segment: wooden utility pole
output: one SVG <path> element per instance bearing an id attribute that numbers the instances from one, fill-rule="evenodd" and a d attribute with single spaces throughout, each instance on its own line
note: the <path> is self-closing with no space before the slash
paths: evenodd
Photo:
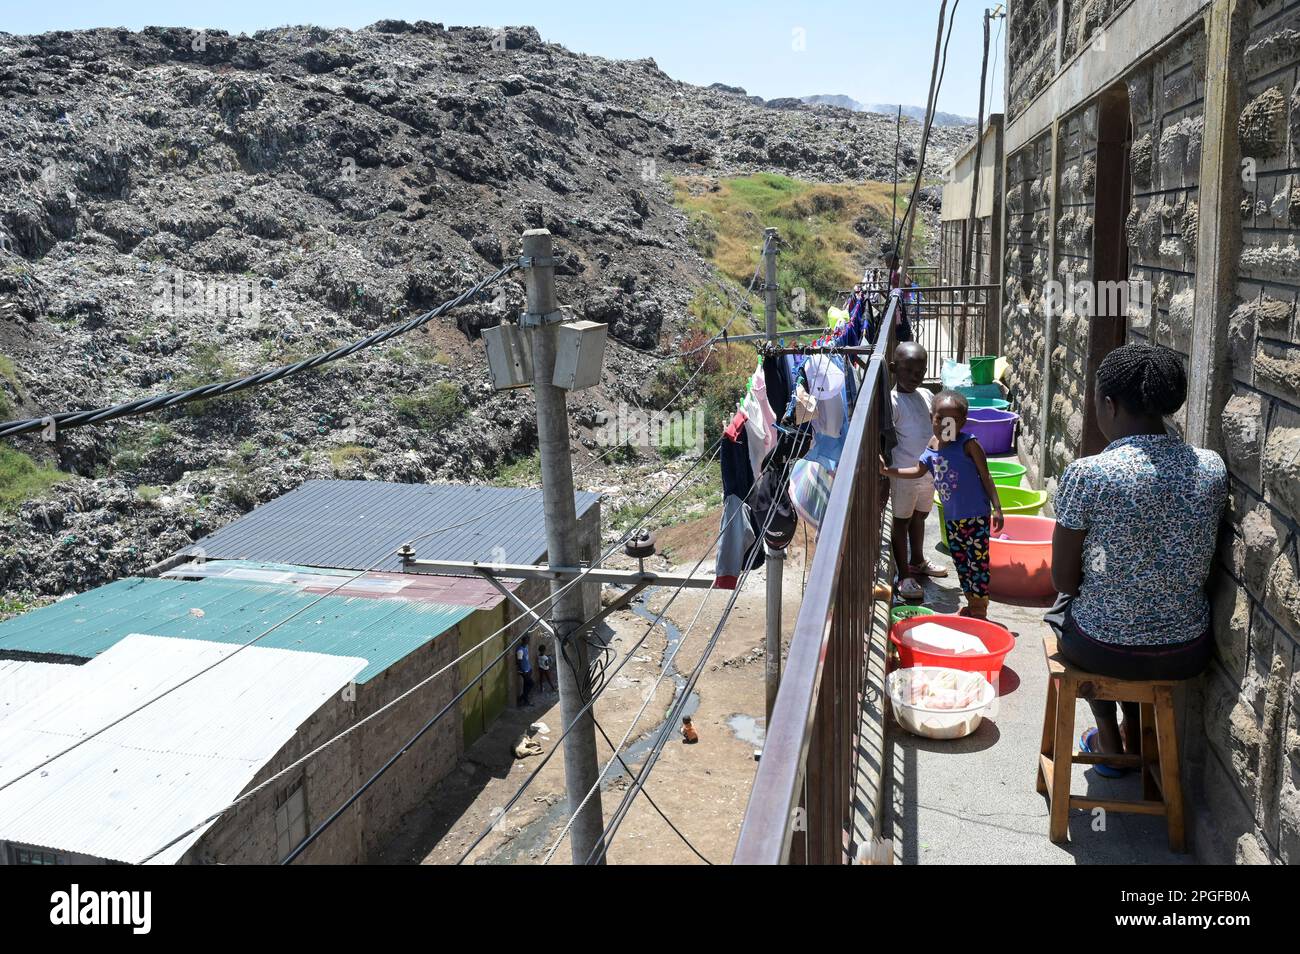
<path id="1" fill-rule="evenodd" d="M 566 390 L 553 384 L 557 347 L 557 324 L 560 314 L 556 296 L 552 236 L 547 229 L 533 229 L 523 233 L 523 248 L 527 293 L 527 324 L 532 327 L 532 359 L 549 568 L 580 566 L 581 561 L 575 505 Z M 553 624 L 558 648 L 557 671 L 562 724 L 569 729 L 563 745 L 568 807 L 572 819 L 570 843 L 573 862 L 579 865 L 596 856 L 603 865 L 603 820 L 593 712 L 585 707 L 590 694 L 588 648 L 584 639 L 570 636 L 586 619 L 581 585 L 569 585 L 556 578 L 551 584 Z"/>

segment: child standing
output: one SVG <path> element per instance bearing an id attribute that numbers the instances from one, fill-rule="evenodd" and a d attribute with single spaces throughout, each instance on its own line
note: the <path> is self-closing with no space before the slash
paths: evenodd
<path id="1" fill-rule="evenodd" d="M 989 575 L 989 532 L 999 532 L 1003 525 L 1003 516 L 996 490 L 988 470 L 986 456 L 977 439 L 963 429 L 967 421 L 968 401 L 960 392 L 943 391 L 933 400 L 932 418 L 933 436 L 916 465 L 909 467 L 882 467 L 882 472 L 892 477 L 916 479 L 930 473 L 943 504 L 949 547 L 967 603 L 960 615 L 987 618 Z"/>
<path id="2" fill-rule="evenodd" d="M 897 569 L 896 593 L 905 600 L 920 600 L 924 595 L 920 577 L 946 577 L 949 572 L 928 559 L 924 552 L 925 523 L 933 506 L 934 482 L 927 473 L 918 479 L 890 478 L 890 492 L 893 508 L 891 547 Z M 897 345 L 889 368 L 896 383 L 890 394 L 893 431 L 897 442 L 891 451 L 891 465 L 895 468 L 913 468 L 926 450 L 933 435 L 931 393 L 922 386 L 928 363 L 927 351 L 919 343 L 906 342 Z"/>
<path id="3" fill-rule="evenodd" d="M 552 661 L 545 644 L 539 647 L 538 663 L 540 688 L 543 692 L 556 690 L 551 664 Z"/>

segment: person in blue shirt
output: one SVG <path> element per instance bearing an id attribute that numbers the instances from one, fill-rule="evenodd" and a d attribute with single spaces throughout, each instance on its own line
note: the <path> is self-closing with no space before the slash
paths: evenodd
<path id="1" fill-rule="evenodd" d="M 967 604 L 959 613 L 964 616 L 987 618 L 989 598 L 990 533 L 1001 531 L 1004 520 L 996 490 L 987 466 L 986 455 L 974 435 L 964 430 L 968 413 L 968 402 L 965 395 L 946 389 L 934 398 L 931 418 L 934 434 L 916 465 L 905 467 L 887 467 L 882 459 L 882 474 L 893 477 L 917 479 L 928 473 L 933 475 L 935 488 L 943 505 L 949 548 Z"/>
<path id="2" fill-rule="evenodd" d="M 1052 544 L 1052 579 L 1061 596 L 1044 619 L 1057 633 L 1060 653 L 1081 669 L 1113 678 L 1143 680 L 1182 680 L 1199 674 L 1208 664 L 1213 648 L 1208 600 L 1205 591 L 1228 492 L 1227 470 L 1218 453 L 1190 446 L 1164 425 L 1186 400 L 1187 384 L 1181 358 L 1168 348 L 1129 343 L 1109 353 L 1098 366 L 1094 399 L 1098 426 L 1110 443 L 1101 453 L 1073 461 L 1061 475 L 1054 501 L 1056 524 Z M 1098 728 L 1086 730 L 1080 740 L 1082 751 L 1105 754 L 1134 753 L 1140 749 L 1139 706 L 1124 702 L 1122 736 L 1114 702 L 1089 702 Z M 1097 763 L 1096 772 L 1106 776 L 1124 774 L 1121 768 Z"/>

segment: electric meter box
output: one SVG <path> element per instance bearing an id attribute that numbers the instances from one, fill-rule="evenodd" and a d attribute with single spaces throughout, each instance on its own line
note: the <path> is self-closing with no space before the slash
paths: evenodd
<path id="1" fill-rule="evenodd" d="M 490 375 L 494 387 L 497 391 L 533 386 L 532 347 L 532 333 L 512 323 L 503 323 L 496 326 L 483 329 L 482 334 L 486 349 Z"/>
<path id="2" fill-rule="evenodd" d="M 552 382 L 554 386 L 570 390 L 580 390 L 594 386 L 600 382 L 607 332 L 607 324 L 589 321 L 575 321 L 558 325 L 555 366 Z"/>

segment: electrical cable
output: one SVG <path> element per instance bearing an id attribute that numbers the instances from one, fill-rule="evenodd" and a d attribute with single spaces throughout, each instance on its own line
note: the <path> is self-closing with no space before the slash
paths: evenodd
<path id="1" fill-rule="evenodd" d="M 213 382 L 183 391 L 148 397 L 91 410 L 62 412 L 41 417 L 0 423 L 0 437 L 10 437 L 43 430 L 51 425 L 58 431 L 156 411 L 195 401 L 219 397 L 264 384 L 275 382 L 348 356 L 419 328 L 474 297 L 497 281 L 520 267 L 519 262 L 511 262 L 456 296 L 427 311 L 400 324 L 374 333 L 355 342 L 295 363 L 222 382 Z"/>
<path id="2" fill-rule="evenodd" d="M 362 726 L 386 712 L 436 678 L 454 667 L 526 617 L 521 617 L 510 621 L 437 671 L 412 686 L 373 712 L 359 720 L 243 794 L 224 807 L 177 836 L 141 861 L 146 862 L 189 835 L 204 827 L 243 802 L 248 800 Z M 536 614 L 570 587 L 576 585 L 629 538 L 639 526 L 638 522 L 606 552 L 601 560 L 554 592 L 546 595 L 529 609 Z M 642 516 L 642 521 L 667 500 L 673 491 L 701 461 L 697 460 Z M 410 541 L 414 543 L 429 536 L 470 523 L 482 518 L 485 514 L 480 514 L 459 524 L 426 533 Z M 508 643 L 510 649 L 536 626 L 536 621 Z M 474 685 L 495 665 L 495 661 L 485 667 L 469 684 Z M 345 586 L 371 570 L 366 570 L 341 584 Z"/>
<path id="3" fill-rule="evenodd" d="M 499 817 L 503 818 L 522 796 L 524 792 L 538 776 L 582 716 L 591 709 L 600 694 L 594 694 L 591 700 L 585 703 L 575 716 L 575 720 L 565 727 L 552 749 L 548 752 L 507 802 Z M 653 630 L 666 615 L 668 610 L 685 588 L 685 580 L 672 593 L 667 602 L 641 636 L 629 649 L 611 675 L 617 674 L 640 648 Z M 705 549 L 685 578 L 689 580 L 698 572 L 704 561 L 721 539 L 731 521 L 740 510 L 735 510 L 733 514 L 724 518 L 719 532 Z M 456 863 L 461 865 L 500 821 L 493 821 L 486 826 L 464 851 Z M 758 485 L 756 480 L 746 495 L 746 499 Z"/>
<path id="4" fill-rule="evenodd" d="M 666 715 L 661 731 L 637 777 L 626 793 L 587 860 L 587 864 L 600 860 L 607 854 L 612 838 L 625 818 L 638 791 L 642 789 L 681 711 L 684 707 L 717 643 L 753 567 L 746 566 L 714 630 L 713 635 L 683 688 Z M 783 479 L 787 476 L 795 459 L 792 454 L 786 461 Z M 763 528 L 764 535 L 775 515 L 775 507 L 769 513 Z M 551 855 L 557 849 L 568 829 L 567 825 L 551 851 Z M 677 648 L 678 651 L 685 642 L 685 633 Z"/>

